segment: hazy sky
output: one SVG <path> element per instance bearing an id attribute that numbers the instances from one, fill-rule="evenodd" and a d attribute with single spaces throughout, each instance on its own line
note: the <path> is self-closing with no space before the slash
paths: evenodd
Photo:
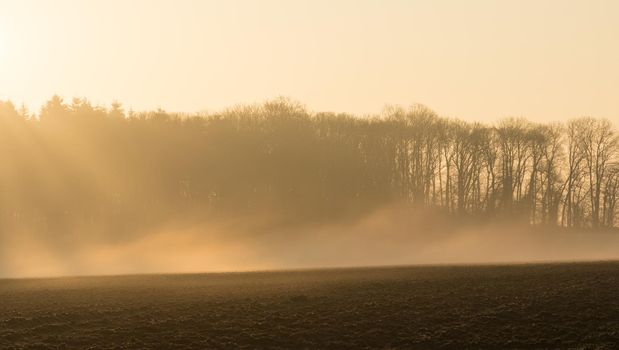
<path id="1" fill-rule="evenodd" d="M 159 108 L 175 111 L 217 110 L 237 103 L 250 103 L 281 95 L 302 101 L 312 109 L 376 114 L 387 104 L 424 103 L 443 115 L 476 120 L 492 120 L 506 116 L 523 116 L 536 120 L 556 120 L 583 115 L 606 117 L 619 123 L 619 1 L 569 0 L 460 1 L 334 0 L 161 1 L 147 0 L 54 0 L 46 1 L 0 0 L 0 98 L 8 98 L 36 109 L 55 92 L 66 98 L 82 95 L 95 103 L 121 102 L 137 110 Z"/>

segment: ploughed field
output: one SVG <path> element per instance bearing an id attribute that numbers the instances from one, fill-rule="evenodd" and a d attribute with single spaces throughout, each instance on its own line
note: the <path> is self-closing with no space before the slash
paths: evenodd
<path id="1" fill-rule="evenodd" d="M 619 262 L 588 263 L 524 265 L 401 267 L 214 274 L 156 275 L 10 280 L 0 280 L 0 349 L 51 348 L 89 349 L 162 348 L 169 349 L 238 348 L 394 348 L 415 349 L 441 348 L 452 349 L 475 348 L 534 348 L 617 349 L 619 342 Z"/>

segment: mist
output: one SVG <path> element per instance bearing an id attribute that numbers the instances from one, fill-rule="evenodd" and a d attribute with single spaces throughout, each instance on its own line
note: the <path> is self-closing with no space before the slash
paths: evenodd
<path id="1" fill-rule="evenodd" d="M 0 102 L 0 277 L 27 277 L 80 275 L 236 271 L 349 266 L 602 260 L 618 259 L 617 206 L 619 191 L 619 145 L 614 125 L 608 120 L 585 117 L 562 124 L 539 124 L 511 117 L 488 125 L 441 117 L 425 106 L 388 107 L 382 115 L 365 117 L 310 111 L 301 103 L 280 98 L 257 105 L 239 105 L 214 114 L 178 115 L 159 110 L 148 112 L 126 112 L 118 102 L 107 108 L 77 98 L 68 103 L 56 95 L 36 113 L 16 108 L 10 101 Z"/>
<path id="2" fill-rule="evenodd" d="M 410 207 L 399 204 L 379 209 L 358 220 L 343 223 L 300 227 L 268 227 L 264 220 L 249 217 L 219 222 L 194 225 L 170 224 L 124 242 L 82 242 L 65 249 L 43 243 L 36 235 L 24 234 L 14 237 L 3 237 L 0 274 L 3 278 L 90 275 L 108 275 L 154 273 L 190 273 L 368 266 L 434 264 L 475 264 L 610 260 L 619 259 L 619 235 L 613 232 L 592 232 L 585 230 L 566 231 L 547 227 L 536 227 L 510 222 L 487 222 L 483 224 L 444 219 L 440 214 L 421 209 L 412 212 Z"/>

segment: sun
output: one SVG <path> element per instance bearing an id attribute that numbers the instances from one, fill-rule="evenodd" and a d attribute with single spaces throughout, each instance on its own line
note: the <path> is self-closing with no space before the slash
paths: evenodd
<path id="1" fill-rule="evenodd" d="M 3 32 L 0 27 L 0 65 L 3 65 L 7 62 L 5 62 L 7 51 L 6 53 L 7 48 L 7 44 L 6 39 Z"/>
<path id="2" fill-rule="evenodd" d="M 6 74 L 9 73 L 10 56 L 10 52 L 9 47 L 11 46 L 8 37 L 2 27 L 0 25 L 0 74 L 4 77 L 5 83 L 7 78 Z"/>

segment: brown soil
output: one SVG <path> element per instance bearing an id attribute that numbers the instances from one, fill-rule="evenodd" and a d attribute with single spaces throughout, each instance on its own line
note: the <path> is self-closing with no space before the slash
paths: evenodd
<path id="1" fill-rule="evenodd" d="M 235 348 L 355 348 L 452 349 L 475 348 L 539 348 L 616 349 L 619 343 L 619 262 L 595 263 L 483 266 L 448 266 L 342 269 L 303 271 L 186 275 L 161 275 L 11 280 L 0 280 L 0 349 L 109 349 L 154 348 L 174 349 Z"/>

